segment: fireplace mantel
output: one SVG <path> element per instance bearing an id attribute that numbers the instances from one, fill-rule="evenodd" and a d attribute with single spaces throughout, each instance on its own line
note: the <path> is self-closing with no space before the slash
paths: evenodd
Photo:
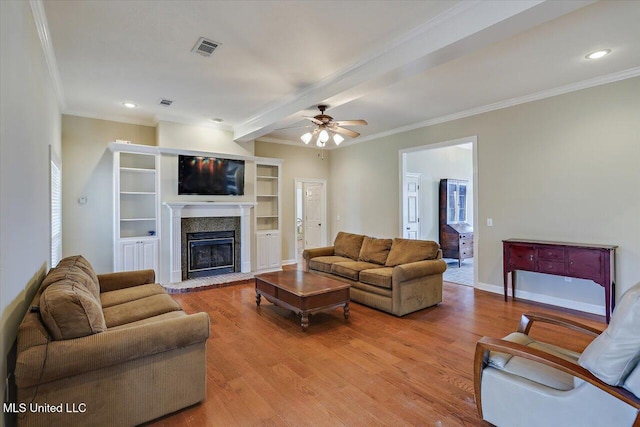
<path id="1" fill-rule="evenodd" d="M 178 282 L 182 281 L 181 251 L 181 218 L 204 217 L 240 217 L 241 251 L 241 259 L 240 264 L 242 273 L 251 271 L 251 251 L 250 218 L 251 210 L 256 204 L 252 202 L 194 202 L 178 201 L 174 202 L 164 202 L 170 212 L 170 279 L 172 283 Z"/>

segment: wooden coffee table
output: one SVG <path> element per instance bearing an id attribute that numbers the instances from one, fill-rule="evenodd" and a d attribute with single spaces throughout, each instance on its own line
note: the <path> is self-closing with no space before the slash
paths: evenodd
<path id="1" fill-rule="evenodd" d="M 256 305 L 260 305 L 262 295 L 276 306 L 281 306 L 301 315 L 301 325 L 304 332 L 307 328 L 309 323 L 309 314 L 325 311 L 343 306 L 345 319 L 349 319 L 350 285 L 333 279 L 298 270 L 284 271 L 255 275 Z"/>

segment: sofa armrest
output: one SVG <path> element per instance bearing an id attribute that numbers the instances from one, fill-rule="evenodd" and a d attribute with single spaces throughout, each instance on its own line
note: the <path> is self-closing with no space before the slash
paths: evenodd
<path id="1" fill-rule="evenodd" d="M 315 257 L 326 256 L 330 256 L 334 255 L 334 246 L 327 247 L 316 248 L 308 249 L 303 250 L 303 261 L 304 271 L 308 271 L 309 260 Z"/>
<path id="2" fill-rule="evenodd" d="M 204 343 L 209 337 L 209 317 L 207 313 L 202 312 L 194 314 L 117 330 L 109 331 L 69 340 L 52 341 L 47 344 L 32 347 L 18 355 L 15 373 L 17 387 L 24 388 L 111 366 L 200 343 Z"/>
<path id="3" fill-rule="evenodd" d="M 436 274 L 442 274 L 447 268 L 445 260 L 438 259 L 436 260 L 426 260 L 404 264 L 394 267 L 392 274 L 392 280 L 394 284 Z"/>
<path id="4" fill-rule="evenodd" d="M 147 284 L 151 284 L 155 283 L 155 271 L 151 269 L 145 270 L 129 271 L 103 274 L 97 275 L 101 292 L 105 292 L 127 288 Z"/>

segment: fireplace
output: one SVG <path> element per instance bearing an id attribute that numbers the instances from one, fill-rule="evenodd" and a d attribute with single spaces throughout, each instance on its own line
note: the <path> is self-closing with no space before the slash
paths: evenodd
<path id="1" fill-rule="evenodd" d="M 165 202 L 164 205 L 170 210 L 169 243 L 169 279 L 172 284 L 187 279 L 187 256 L 186 251 L 187 243 L 186 233 L 235 230 L 234 245 L 234 272 L 250 272 L 252 264 L 251 257 L 252 252 L 251 229 L 251 210 L 255 207 L 255 202 L 182 202 Z M 233 224 L 228 223 L 232 220 Z"/>
<path id="2" fill-rule="evenodd" d="M 209 232 L 187 233 L 187 278 L 192 278 L 203 277 L 227 273 L 235 271 L 234 250 L 235 231 L 218 231 L 216 232 Z"/>
<path id="3" fill-rule="evenodd" d="M 181 258 L 182 280 L 235 272 L 240 272 L 241 254 L 241 239 L 240 220 L 236 217 L 199 217 L 195 218 L 181 218 Z"/>

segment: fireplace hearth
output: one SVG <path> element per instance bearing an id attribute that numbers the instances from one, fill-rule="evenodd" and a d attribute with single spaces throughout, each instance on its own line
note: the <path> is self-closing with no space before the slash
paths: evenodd
<path id="1" fill-rule="evenodd" d="M 235 235 L 234 231 L 216 231 L 210 232 L 187 233 L 187 252 L 188 256 L 187 267 L 187 278 L 195 278 L 227 273 L 235 271 L 235 264 L 234 260 L 235 248 Z"/>

